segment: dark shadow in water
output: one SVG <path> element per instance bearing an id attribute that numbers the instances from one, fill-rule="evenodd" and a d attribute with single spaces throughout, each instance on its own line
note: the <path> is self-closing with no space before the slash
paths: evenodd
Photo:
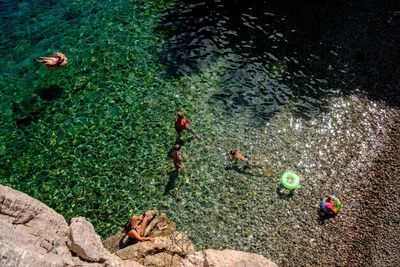
<path id="1" fill-rule="evenodd" d="M 244 166 L 239 166 L 235 164 L 231 164 L 227 166 L 226 165 L 225 170 L 229 171 L 230 170 L 236 171 L 238 173 L 249 176 L 256 176 L 256 175 L 252 173 L 247 171 L 248 170 L 250 170 L 251 169 Z"/>
<path id="2" fill-rule="evenodd" d="M 181 147 L 188 143 L 190 143 L 197 138 L 193 137 L 195 136 L 186 137 L 186 138 L 181 135 L 181 138 L 176 138 L 175 143 L 175 144 L 179 144 Z"/>
<path id="3" fill-rule="evenodd" d="M 387 101 L 391 105 L 400 106 L 400 84 L 397 77 L 400 73 L 400 17 L 399 13 L 400 1 L 358 0 L 346 1 L 308 0 L 298 1 L 280 0 L 264 1 L 246 0 L 222 1 L 185 1 L 180 7 L 167 11 L 159 28 L 167 37 L 161 56 L 171 76 L 182 76 L 205 71 L 222 58 L 220 89 L 209 101 L 214 104 L 223 104 L 229 114 L 239 112 L 243 109 L 251 109 L 254 113 L 254 122 L 268 120 L 288 104 L 294 113 L 307 119 L 327 110 L 325 100 L 329 97 L 361 92 L 374 99 Z"/>
<path id="4" fill-rule="evenodd" d="M 165 188 L 164 193 L 163 195 L 165 196 L 169 194 L 171 190 L 173 190 L 174 189 L 176 184 L 176 180 L 178 176 L 178 172 L 176 172 L 175 170 L 169 173 L 168 181 Z"/>
<path id="5" fill-rule="evenodd" d="M 45 105 L 39 101 L 37 97 L 31 96 L 22 101 L 21 103 L 14 103 L 12 108 L 17 126 L 27 126 L 38 120 L 46 108 L 46 105 Z"/>
<path id="6" fill-rule="evenodd" d="M 44 88 L 36 89 L 35 92 L 36 93 L 40 96 L 40 98 L 44 100 L 49 101 L 55 100 L 62 97 L 64 91 L 62 87 L 55 85 L 53 85 L 46 88 Z"/>
<path id="7" fill-rule="evenodd" d="M 77 12 L 70 11 L 65 13 L 62 16 L 62 17 L 65 21 L 69 21 L 76 20 L 80 19 L 81 14 Z"/>
<path id="8" fill-rule="evenodd" d="M 13 103 L 12 109 L 14 114 L 14 118 L 17 126 L 27 126 L 38 120 L 41 116 L 44 111 L 51 105 L 52 101 L 59 99 L 63 96 L 63 88 L 56 85 L 53 85 L 46 88 L 40 88 L 35 90 L 36 95 L 31 95 L 27 97 L 21 102 L 17 102 Z"/>

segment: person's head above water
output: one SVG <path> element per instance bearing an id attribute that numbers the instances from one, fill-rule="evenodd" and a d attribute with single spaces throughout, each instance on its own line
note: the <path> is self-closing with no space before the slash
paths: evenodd
<path id="1" fill-rule="evenodd" d="M 182 119 L 183 118 L 185 117 L 183 112 L 178 112 L 178 117 Z"/>
<path id="2" fill-rule="evenodd" d="M 236 148 L 230 151 L 231 156 L 232 155 L 235 155 L 238 151 L 239 153 L 239 149 Z"/>

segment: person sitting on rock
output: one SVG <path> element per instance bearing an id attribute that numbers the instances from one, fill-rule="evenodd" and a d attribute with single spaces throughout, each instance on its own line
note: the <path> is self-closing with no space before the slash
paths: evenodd
<path id="1" fill-rule="evenodd" d="M 152 237 L 144 237 L 145 231 L 149 223 L 155 216 L 156 215 L 152 212 L 147 212 L 143 215 L 137 216 L 136 215 L 132 216 L 130 222 L 126 224 L 122 230 L 121 231 L 122 234 L 127 234 L 129 237 L 139 241 L 152 241 L 156 240 Z"/>

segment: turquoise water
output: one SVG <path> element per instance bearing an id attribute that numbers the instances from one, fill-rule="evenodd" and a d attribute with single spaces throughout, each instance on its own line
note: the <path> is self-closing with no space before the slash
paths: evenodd
<path id="1" fill-rule="evenodd" d="M 383 104 L 367 100 L 358 89 L 351 95 L 345 78 L 352 77 L 351 69 L 338 55 L 340 48 L 313 41 L 305 44 L 294 32 L 305 31 L 276 7 L 260 13 L 256 6 L 248 5 L 239 17 L 236 10 L 223 12 L 217 0 L 215 9 L 199 10 L 189 4 L 176 1 L 96 1 L 2 1 L 1 12 L 0 145 L 0 182 L 22 191 L 42 201 L 69 219 L 75 216 L 86 216 L 103 238 L 117 232 L 130 215 L 152 209 L 164 211 L 177 223 L 178 229 L 188 234 L 199 248 L 232 248 L 260 253 L 278 262 L 316 248 L 303 238 L 316 239 L 324 230 L 317 223 L 318 196 L 329 191 L 345 198 L 352 195 L 349 178 L 368 164 L 379 144 L 375 135 L 381 130 L 389 112 Z M 184 169 L 173 185 L 169 182 L 173 176 L 173 165 L 168 155 L 175 142 L 174 120 L 178 111 L 183 111 L 192 122 L 192 126 L 202 137 L 201 141 L 191 139 L 189 133 L 183 136 Z M 280 196 L 276 192 L 279 176 L 286 170 L 296 171 L 301 177 L 301 188 L 292 199 Z M 228 161 L 227 153 L 236 146 L 263 165 L 262 169 L 250 170 Z M 37 56 L 48 56 L 58 51 L 67 55 L 69 62 L 65 68 L 50 71 L 32 59 Z M 287 245 L 289 241 L 296 245 L 295 251 Z M 200 3 L 199 8 L 208 6 Z"/>

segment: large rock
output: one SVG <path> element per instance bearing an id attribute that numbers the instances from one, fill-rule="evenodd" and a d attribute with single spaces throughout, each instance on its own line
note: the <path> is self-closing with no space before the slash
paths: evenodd
<path id="1" fill-rule="evenodd" d="M 123 260 L 133 260 L 149 267 L 174 267 L 179 265 L 183 258 L 195 252 L 195 247 L 189 238 L 181 232 L 175 232 L 170 235 L 165 237 L 157 237 L 154 242 L 150 241 L 140 242 L 126 247 L 115 252 L 115 255 L 119 256 Z M 118 240 L 116 237 L 114 241 Z"/>
<path id="2" fill-rule="evenodd" d="M 76 217 L 71 220 L 68 242 L 67 243 L 69 248 L 79 256 L 84 259 L 89 261 L 100 262 L 104 262 L 110 257 L 110 253 L 103 247 L 101 239 L 96 233 L 92 224 L 83 217 Z"/>
<path id="3" fill-rule="evenodd" d="M 145 236 L 154 237 L 164 237 L 168 236 L 172 234 L 176 231 L 176 227 L 175 223 L 170 220 L 165 213 L 159 213 L 156 217 L 152 219 L 146 228 L 145 232 Z M 106 239 L 103 243 L 104 246 L 109 252 L 113 253 L 128 246 L 132 245 L 139 242 L 130 238 L 125 234 L 118 233 Z M 162 230 L 159 229 L 163 226 Z"/>
<path id="4" fill-rule="evenodd" d="M 106 248 L 115 253 L 112 254 L 104 248 L 99 236 L 95 233 L 94 228 L 84 217 L 72 218 L 70 227 L 63 217 L 47 206 L 23 193 L 14 190 L 8 187 L 0 185 L 0 266 L 9 267 L 62 267 L 76 266 L 89 267 L 145 267 L 192 267 L 197 266 L 234 267 L 256 267 L 260 266 L 273 267 L 277 266 L 260 255 L 229 250 L 222 251 L 208 250 L 196 253 L 194 246 L 190 239 L 182 233 L 175 231 L 175 224 L 168 219 L 165 214 L 160 214 L 152 220 L 146 230 L 146 235 L 156 237 L 155 241 L 138 242 L 132 245 L 128 245 L 125 235 L 118 234 L 105 241 Z"/>
<path id="5" fill-rule="evenodd" d="M 9 267 L 23 267 L 27 266 L 38 267 L 78 266 L 97 267 L 105 266 L 112 267 L 136 267 L 143 266 L 133 261 L 124 262 L 118 257 L 107 252 L 102 245 L 94 231 L 93 226 L 83 218 L 73 219 L 73 224 L 71 230 L 63 217 L 47 206 L 39 201 L 34 199 L 23 193 L 17 191 L 5 186 L 0 185 L 0 266 Z M 67 245 L 68 235 L 71 232 L 74 239 L 69 241 L 75 252 L 85 260 L 73 255 Z M 87 262 L 88 258 L 95 262 Z M 83 240 L 89 238 L 90 242 Z M 84 253 L 77 252 L 80 250 L 84 251 Z M 78 236 L 81 232 L 81 237 Z"/>
<path id="6" fill-rule="evenodd" d="M 25 194 L 4 186 L 0 186 L 0 266 L 61 266 L 72 263 L 70 250 L 66 246 L 66 242 L 69 228 L 64 218 L 44 204 L 37 200 L 32 198 Z"/>
<path id="7" fill-rule="evenodd" d="M 262 256 L 257 254 L 238 251 L 232 250 L 219 250 L 207 249 L 188 256 L 183 262 L 182 260 L 180 267 L 205 267 L 203 266 L 212 267 L 278 267 L 276 264 Z"/>

